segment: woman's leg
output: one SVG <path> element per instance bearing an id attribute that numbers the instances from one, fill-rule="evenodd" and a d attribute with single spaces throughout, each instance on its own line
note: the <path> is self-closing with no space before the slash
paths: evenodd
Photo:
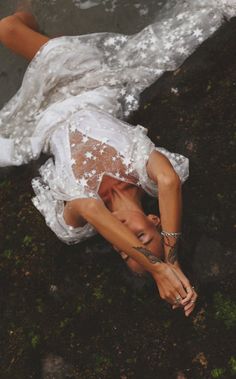
<path id="1" fill-rule="evenodd" d="M 17 10 L 14 14 L 14 16 L 18 17 L 25 25 L 34 30 L 38 32 L 39 31 L 39 27 L 37 22 L 36 19 L 32 13 L 25 11 L 19 11 Z"/>
<path id="2" fill-rule="evenodd" d="M 0 23 L 0 42 L 15 53 L 20 55 L 29 60 L 31 60 L 42 46 L 50 39 L 48 37 L 37 32 L 38 27 L 35 19 L 33 15 L 27 12 L 16 12 L 16 13 L 1 20 Z"/>

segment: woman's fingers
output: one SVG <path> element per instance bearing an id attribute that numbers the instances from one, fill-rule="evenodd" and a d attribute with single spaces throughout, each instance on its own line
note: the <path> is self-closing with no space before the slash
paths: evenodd
<path id="1" fill-rule="evenodd" d="M 193 289 L 193 294 L 190 300 L 187 304 L 185 304 L 184 308 L 186 311 L 189 307 L 189 305 L 193 304 L 195 305 L 197 299 L 197 295 L 195 291 Z"/>
<path id="2" fill-rule="evenodd" d="M 194 294 L 191 300 L 190 301 L 184 308 L 185 315 L 188 317 L 193 311 L 195 307 L 197 298 L 197 295 L 195 291 L 194 290 Z"/>
<path id="3" fill-rule="evenodd" d="M 129 257 L 130 256 L 125 253 L 126 252 L 121 251 L 119 252 L 123 260 L 127 260 Z"/>
<path id="4" fill-rule="evenodd" d="M 195 302 L 191 301 L 189 304 L 184 307 L 184 311 L 185 313 L 191 310 L 193 310 L 193 309 L 195 306 Z"/>
<path id="5" fill-rule="evenodd" d="M 197 295 L 196 291 L 192 288 L 190 292 L 189 290 L 188 296 L 182 301 L 182 303 L 184 307 L 188 305 L 190 303 L 195 303 L 197 299 Z"/>
<path id="6" fill-rule="evenodd" d="M 174 265 L 172 268 L 173 271 L 177 277 L 180 283 L 178 290 L 182 298 L 183 298 L 182 303 L 184 306 L 184 303 L 188 303 L 192 296 L 193 292 L 192 293 L 192 288 L 188 280 L 179 267 Z"/>
<path id="7" fill-rule="evenodd" d="M 195 303 L 193 304 L 191 304 L 189 308 L 187 309 L 189 310 L 184 310 L 186 318 L 187 317 L 193 312 L 193 311 L 195 307 Z"/>
<path id="8" fill-rule="evenodd" d="M 172 268 L 167 265 L 163 265 L 163 270 L 155 274 L 154 278 L 158 287 L 161 298 L 171 304 L 174 309 L 181 307 L 182 308 L 186 305 L 191 301 L 193 295 L 192 291 L 193 291 L 188 281 L 180 271 L 180 277 L 174 268 Z M 185 303 L 183 304 L 184 299 Z"/>
<path id="9" fill-rule="evenodd" d="M 172 295 L 170 296 L 171 304 L 176 306 L 181 306 L 182 304 L 183 299 L 186 298 L 187 294 L 187 293 L 184 288 L 180 280 L 178 278 L 177 281 L 175 285 L 175 291 L 172 291 Z"/>
<path id="10" fill-rule="evenodd" d="M 186 295 L 188 295 L 181 282 L 180 281 L 177 289 L 178 293 L 181 297 L 181 303 L 183 300 L 184 299 L 188 296 Z"/>
<path id="11" fill-rule="evenodd" d="M 181 305 L 181 300 L 175 300 L 174 304 L 172 305 L 172 309 L 175 310 L 176 309 L 183 308 L 182 303 Z"/>
<path id="12" fill-rule="evenodd" d="M 180 289 L 178 292 L 175 292 L 174 299 L 173 303 L 172 301 L 173 306 L 172 304 L 172 309 L 183 308 L 182 302 L 183 300 L 182 296 L 180 295 L 181 291 Z"/>
<path id="13" fill-rule="evenodd" d="M 182 308 L 182 306 L 177 305 L 173 305 L 172 308 L 172 310 L 174 310 Z"/>
<path id="14" fill-rule="evenodd" d="M 192 294 L 191 299 L 187 302 L 185 302 L 186 298 L 181 300 L 179 298 L 177 293 L 176 296 L 176 300 L 172 306 L 172 308 L 173 310 L 181 308 L 183 308 L 184 312 L 187 317 L 191 314 L 195 307 L 197 298 L 197 294 L 195 290 L 191 287 L 191 290 Z M 187 289 L 188 291 L 188 288 Z"/>
<path id="15" fill-rule="evenodd" d="M 183 307 L 184 306 L 189 303 L 189 302 L 192 298 L 194 294 L 192 287 L 188 286 L 187 285 L 186 290 L 187 296 L 183 299 L 181 303 L 182 303 Z"/>

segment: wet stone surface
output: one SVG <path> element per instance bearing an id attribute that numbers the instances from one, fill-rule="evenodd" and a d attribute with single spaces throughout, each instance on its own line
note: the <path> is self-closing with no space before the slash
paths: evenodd
<path id="1" fill-rule="evenodd" d="M 235 334 L 236 323 L 234 215 L 235 202 L 233 181 L 235 165 L 236 76 L 235 47 L 236 19 L 223 27 L 191 56 L 180 69 L 163 75 L 160 80 L 142 94 L 140 108 L 129 121 L 148 127 L 150 136 L 156 144 L 187 155 L 190 159 L 190 178 L 184 186 L 184 239 L 181 250 L 181 262 L 199 291 L 199 301 L 194 315 L 186 320 L 181 312 L 174 312 L 159 299 L 155 285 L 148 280 L 141 281 L 130 274 L 116 253 L 99 237 L 77 246 L 69 247 L 60 242 L 46 226 L 43 219 L 31 203 L 32 191 L 30 183 L 45 158 L 24 167 L 0 170 L 0 295 L 1 305 L 0 341 L 2 354 L 0 359 L 1 377 L 5 379 L 64 379 L 68 378 L 85 379 L 164 379 L 235 378 L 236 372 Z M 1 47 L 0 81 L 1 85 L 1 104 L 7 101 L 19 87 L 26 64 L 23 60 L 16 58 Z M 82 11 L 72 6 L 54 13 L 52 3 L 35 1 L 35 8 L 42 26 L 47 32 L 69 34 L 71 26 L 76 35 L 75 15 L 71 23 L 67 22 L 73 10 Z M 4 2 L 0 14 L 6 15 L 11 5 Z M 95 17 L 97 10 L 93 7 L 94 13 L 88 17 Z M 60 16 L 65 24 L 60 24 Z M 50 15 L 54 19 L 49 23 Z"/>

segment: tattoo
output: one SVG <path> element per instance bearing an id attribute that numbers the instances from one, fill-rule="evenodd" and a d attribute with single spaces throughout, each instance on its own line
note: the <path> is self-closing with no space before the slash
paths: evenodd
<path id="1" fill-rule="evenodd" d="M 178 243 L 174 244 L 176 245 L 170 247 L 170 249 L 168 253 L 167 260 L 169 263 L 174 264 L 178 259 Z"/>
<path id="2" fill-rule="evenodd" d="M 162 240 L 163 245 L 169 247 L 170 249 L 168 253 L 167 259 L 166 259 L 168 263 L 174 264 L 178 259 L 178 253 L 179 237 L 174 244 L 175 245 L 170 244 L 169 238 L 166 236 L 164 237 L 167 238 L 168 243 L 167 241 L 166 243 L 163 237 Z"/>
<path id="3" fill-rule="evenodd" d="M 134 249 L 138 251 L 138 252 L 142 254 L 148 259 L 151 264 L 162 263 L 162 260 L 159 258 L 153 255 L 150 251 L 145 248 L 141 247 L 134 247 Z"/>

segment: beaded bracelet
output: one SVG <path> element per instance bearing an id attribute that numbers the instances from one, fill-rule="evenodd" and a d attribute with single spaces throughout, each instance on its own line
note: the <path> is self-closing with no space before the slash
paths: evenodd
<path id="1" fill-rule="evenodd" d="M 180 232 L 170 232 L 162 231 L 161 234 L 163 237 L 172 237 L 177 239 L 178 238 L 183 234 Z"/>

